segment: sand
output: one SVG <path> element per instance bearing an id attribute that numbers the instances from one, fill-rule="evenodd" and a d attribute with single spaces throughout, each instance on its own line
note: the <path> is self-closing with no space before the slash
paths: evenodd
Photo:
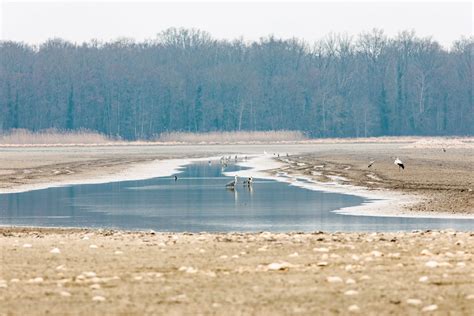
<path id="1" fill-rule="evenodd" d="M 184 314 L 281 315 L 348 314 L 357 313 L 365 315 L 401 314 L 416 315 L 422 313 L 468 315 L 474 310 L 474 232 L 445 231 L 392 233 L 364 233 L 208 234 L 169 233 L 2 227 L 0 231 L 0 315 L 109 315 Z M 223 155 L 255 155 L 253 175 L 281 178 L 285 172 L 291 180 L 303 176 L 313 181 L 312 186 L 395 197 L 383 208 L 343 210 L 349 212 L 392 212 L 406 216 L 469 216 L 473 214 L 473 149 L 458 141 L 451 147 L 445 146 L 450 140 L 434 141 L 385 139 L 381 142 L 376 141 L 264 145 L 108 146 L 0 148 L 0 191 L 9 192 L 94 181 L 116 181 L 170 174 L 191 160 Z M 393 164 L 393 156 L 399 156 L 408 167 L 402 172 Z M 405 204 L 395 196 L 404 197 L 417 203 Z M 376 160 L 372 168 L 367 168 L 368 160 Z M 439 148 L 441 142 L 447 151 Z"/>
<path id="2" fill-rule="evenodd" d="M 251 234 L 180 234 L 137 232 L 0 228 L 1 267 L 0 272 L 0 315 L 43 315 L 47 314 L 102 315 L 157 315 L 281 315 L 350 314 L 350 309 L 365 315 L 414 315 L 432 307 L 438 315 L 469 315 L 474 309 L 474 234 L 449 231 L 400 233 L 304 233 L 276 234 L 269 233 Z"/>

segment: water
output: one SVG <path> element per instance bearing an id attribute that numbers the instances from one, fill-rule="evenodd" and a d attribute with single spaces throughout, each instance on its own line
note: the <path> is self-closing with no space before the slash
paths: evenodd
<path id="1" fill-rule="evenodd" d="M 255 179 L 252 191 L 239 184 L 236 190 L 227 190 L 224 185 L 234 178 L 224 177 L 219 165 L 196 164 L 188 166 L 178 175 L 179 179 L 175 182 L 174 177 L 158 178 L 146 180 L 52 188 L 21 193 L 0 194 L 0 225 L 64 227 L 95 227 L 129 229 L 152 229 L 158 231 L 198 231 L 313 231 L 317 230 L 330 231 L 395 231 L 419 229 L 433 229 L 452 228 L 460 230 L 473 230 L 474 220 L 454 220 L 351 216 L 335 214 L 331 211 L 350 206 L 356 206 L 366 201 L 362 198 L 350 195 L 313 191 L 273 181 Z M 232 166 L 225 171 L 239 170 L 239 167 Z"/>

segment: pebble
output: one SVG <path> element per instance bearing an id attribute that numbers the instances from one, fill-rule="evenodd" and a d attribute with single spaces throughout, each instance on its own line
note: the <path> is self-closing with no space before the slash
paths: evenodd
<path id="1" fill-rule="evenodd" d="M 66 291 L 63 291 L 59 292 L 60 296 L 66 297 L 70 297 L 71 295 L 71 293 Z"/>
<path id="2" fill-rule="evenodd" d="M 183 266 L 179 268 L 179 271 L 187 273 L 191 273 L 192 274 L 197 272 L 199 270 L 196 268 Z"/>
<path id="3" fill-rule="evenodd" d="M 351 278 L 348 278 L 345 283 L 348 284 L 354 284 L 357 282 L 353 279 Z"/>
<path id="4" fill-rule="evenodd" d="M 18 283 L 20 280 L 16 278 L 12 278 L 10 281 L 10 283 Z"/>
<path id="5" fill-rule="evenodd" d="M 360 280 L 370 280 L 371 278 L 371 277 L 367 275 L 364 275 L 360 277 Z"/>
<path id="6" fill-rule="evenodd" d="M 65 271 L 66 269 L 64 265 L 60 265 L 56 267 L 56 270 L 61 271 Z"/>
<path id="7" fill-rule="evenodd" d="M 429 250 L 425 249 L 424 249 L 419 253 L 422 255 L 429 256 L 433 256 L 433 255 Z"/>
<path id="8" fill-rule="evenodd" d="M 272 263 L 268 265 L 267 264 L 267 269 L 273 271 L 284 270 L 289 268 L 289 264 L 285 262 L 281 263 Z"/>
<path id="9" fill-rule="evenodd" d="M 52 254 L 57 254 L 61 253 L 60 249 L 58 248 L 54 248 L 49 252 Z"/>
<path id="10" fill-rule="evenodd" d="M 106 300 L 105 297 L 101 296 L 95 296 L 91 299 L 94 301 L 98 302 L 102 302 Z"/>
<path id="11" fill-rule="evenodd" d="M 427 276 L 423 276 L 419 278 L 419 282 L 428 282 L 429 278 Z"/>
<path id="12" fill-rule="evenodd" d="M 92 244 L 94 245 L 90 245 L 89 248 L 93 249 L 97 249 L 98 247 L 99 246 Z"/>
<path id="13" fill-rule="evenodd" d="M 344 281 L 339 277 L 337 276 L 329 276 L 331 277 L 327 277 L 327 281 L 330 283 L 339 283 Z"/>
<path id="14" fill-rule="evenodd" d="M 118 250 L 114 252 L 115 255 L 119 255 L 123 254 L 123 252 Z"/>
<path id="15" fill-rule="evenodd" d="M 358 291 L 354 290 L 349 290 L 344 293 L 344 294 L 348 296 L 351 296 L 358 295 Z"/>
<path id="16" fill-rule="evenodd" d="M 290 254 L 289 257 L 298 257 L 299 256 L 298 252 L 297 252 Z"/>
<path id="17" fill-rule="evenodd" d="M 84 275 L 86 277 L 91 278 L 96 277 L 96 273 L 91 271 L 87 271 L 89 272 L 83 272 L 82 275 Z"/>
<path id="18" fill-rule="evenodd" d="M 350 312 L 352 312 L 356 313 L 360 311 L 360 309 L 357 305 L 353 304 L 355 305 L 351 305 L 348 307 L 348 311 Z"/>
<path id="19" fill-rule="evenodd" d="M 456 265 L 459 267 L 465 267 L 466 266 L 465 262 L 458 262 Z"/>
<path id="20" fill-rule="evenodd" d="M 38 277 L 28 280 L 28 283 L 40 283 L 44 281 L 45 280 L 41 277 Z"/>
<path id="21" fill-rule="evenodd" d="M 25 243 L 24 245 L 23 243 L 23 248 L 30 248 L 33 246 L 31 244 Z"/>
<path id="22" fill-rule="evenodd" d="M 474 294 L 470 294 L 466 296 L 466 299 L 469 300 L 474 300 Z"/>
<path id="23" fill-rule="evenodd" d="M 222 259 L 226 259 L 229 257 L 226 255 L 222 255 L 218 258 Z"/>
<path id="24" fill-rule="evenodd" d="M 429 312 L 434 311 L 438 309 L 438 306 L 435 304 L 431 304 L 433 305 L 430 305 L 423 307 L 422 311 L 425 312 Z"/>
<path id="25" fill-rule="evenodd" d="M 422 301 L 418 299 L 407 299 L 406 302 L 408 305 L 421 305 L 422 303 Z"/>
<path id="26" fill-rule="evenodd" d="M 425 266 L 431 268 L 435 268 L 439 266 L 438 262 L 434 261 L 429 261 L 425 263 Z"/>
<path id="27" fill-rule="evenodd" d="M 372 251 L 370 254 L 375 257 L 379 257 L 383 256 L 383 253 L 379 251 Z"/>
<path id="28" fill-rule="evenodd" d="M 318 252 L 326 253 L 330 251 L 329 250 L 328 248 L 321 247 L 323 248 L 313 248 L 313 251 Z"/>
<path id="29" fill-rule="evenodd" d="M 328 264 L 328 262 L 324 261 L 320 261 L 322 262 L 318 262 L 317 265 L 318 266 L 327 266 Z"/>
<path id="30" fill-rule="evenodd" d="M 93 284 L 89 287 L 92 289 L 97 290 L 101 288 L 102 287 L 98 284 Z"/>
<path id="31" fill-rule="evenodd" d="M 0 288 L 8 288 L 8 287 L 7 283 L 3 282 L 0 282 Z"/>

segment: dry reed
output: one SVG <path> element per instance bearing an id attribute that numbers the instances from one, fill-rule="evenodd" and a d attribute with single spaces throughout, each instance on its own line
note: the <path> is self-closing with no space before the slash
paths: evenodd
<path id="1" fill-rule="evenodd" d="M 99 144 L 110 143 L 112 140 L 101 134 L 85 130 L 71 131 L 61 131 L 53 129 L 50 129 L 34 132 L 24 129 L 16 129 L 0 135 L 0 145 L 54 145 L 77 144 Z"/>
<path id="2" fill-rule="evenodd" d="M 286 142 L 301 141 L 306 139 L 303 133 L 299 131 L 292 131 L 282 130 L 280 131 L 244 131 L 222 132 L 193 133 L 187 132 L 176 132 L 164 133 L 159 136 L 157 140 L 161 142 L 199 143 L 259 143 L 264 142 L 268 143 L 277 142 Z"/>

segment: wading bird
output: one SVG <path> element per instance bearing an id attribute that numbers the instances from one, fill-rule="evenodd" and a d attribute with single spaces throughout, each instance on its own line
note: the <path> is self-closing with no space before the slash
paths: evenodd
<path id="1" fill-rule="evenodd" d="M 253 177 L 250 177 L 246 180 L 244 180 L 243 185 L 246 186 L 251 186 L 253 182 Z"/>
<path id="2" fill-rule="evenodd" d="M 176 182 L 178 179 L 178 178 L 175 174 L 174 179 Z"/>
<path id="3" fill-rule="evenodd" d="M 226 188 L 233 189 L 234 189 L 238 181 L 238 177 L 236 176 L 235 176 L 233 181 L 230 182 L 226 184 Z"/>
<path id="4" fill-rule="evenodd" d="M 398 166 L 399 168 L 400 171 L 400 168 L 403 169 L 405 168 L 404 163 L 397 157 L 394 162 L 394 164 Z"/>

